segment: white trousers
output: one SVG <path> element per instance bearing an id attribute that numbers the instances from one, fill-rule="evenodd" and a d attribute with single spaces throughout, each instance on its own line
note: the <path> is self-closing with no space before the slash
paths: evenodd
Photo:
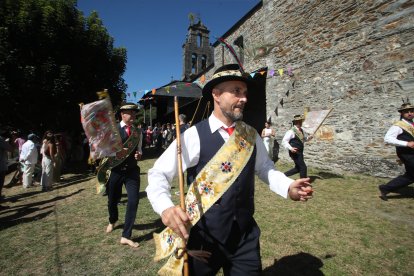
<path id="1" fill-rule="evenodd" d="M 23 186 L 24 188 L 28 188 L 31 184 L 32 186 L 33 179 L 33 175 L 35 168 L 35 164 L 24 164 L 23 167 Z"/>
<path id="2" fill-rule="evenodd" d="M 52 187 L 53 181 L 53 163 L 51 159 L 48 156 L 44 155 L 43 154 L 42 163 L 42 167 L 41 184 L 42 188 L 48 188 Z"/>

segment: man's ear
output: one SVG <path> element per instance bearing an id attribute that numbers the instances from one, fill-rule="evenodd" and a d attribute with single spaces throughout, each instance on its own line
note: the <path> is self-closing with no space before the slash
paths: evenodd
<path id="1" fill-rule="evenodd" d="M 214 100 L 218 100 L 219 95 L 220 97 L 221 91 L 219 89 L 215 88 L 213 88 L 212 91 L 212 96 Z"/>

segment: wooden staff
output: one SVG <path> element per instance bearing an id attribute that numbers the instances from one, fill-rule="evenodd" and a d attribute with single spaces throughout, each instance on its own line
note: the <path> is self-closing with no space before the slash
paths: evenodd
<path id="1" fill-rule="evenodd" d="M 182 166 L 181 148 L 180 131 L 179 118 L 178 97 L 174 95 L 174 108 L 175 116 L 176 134 L 177 152 L 178 170 L 178 174 L 180 193 L 180 206 L 185 212 L 186 210 L 185 206 L 184 187 L 184 180 Z M 184 276 L 189 276 L 188 259 L 188 255 L 186 251 L 185 251 L 183 256 L 184 260 Z"/>

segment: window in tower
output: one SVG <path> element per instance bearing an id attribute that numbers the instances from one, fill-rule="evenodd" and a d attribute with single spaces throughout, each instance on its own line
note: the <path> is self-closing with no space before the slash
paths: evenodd
<path id="1" fill-rule="evenodd" d="M 202 70 L 206 69 L 207 65 L 207 59 L 206 55 L 202 55 L 201 60 L 201 66 Z"/>
<path id="2" fill-rule="evenodd" d="M 202 45 L 202 35 L 200 32 L 197 37 L 197 47 L 199 47 L 199 49 Z"/>
<path id="3" fill-rule="evenodd" d="M 191 72 L 192 74 L 196 74 L 197 72 L 197 54 L 192 53 L 194 54 L 192 54 Z"/>

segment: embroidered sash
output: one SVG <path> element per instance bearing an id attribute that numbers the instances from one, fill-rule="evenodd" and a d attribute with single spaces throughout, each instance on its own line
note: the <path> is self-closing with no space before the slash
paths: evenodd
<path id="1" fill-rule="evenodd" d="M 103 158 L 97 170 L 97 183 L 96 187 L 97 191 L 97 194 L 101 194 L 105 192 L 106 188 L 106 183 L 108 182 L 112 168 L 122 163 L 132 152 L 138 144 L 141 138 L 140 132 L 136 128 L 132 127 L 131 130 L 131 134 L 128 138 L 123 144 L 123 148 L 128 148 L 127 154 L 121 158 L 117 158 L 116 156 Z"/>
<path id="2" fill-rule="evenodd" d="M 394 124 L 394 125 L 399 127 L 407 132 L 412 136 L 414 137 L 414 126 L 408 124 L 402 121 L 399 121 Z"/>
<path id="3" fill-rule="evenodd" d="M 237 122 L 235 130 L 229 139 L 199 173 L 189 188 L 185 200 L 185 205 L 186 211 L 192 219 L 191 226 L 194 226 L 208 210 L 228 189 L 234 182 L 248 162 L 254 149 L 256 137 L 256 130 L 242 122 Z M 176 256 L 179 249 L 185 248 L 185 242 L 169 228 L 165 228 L 160 234 L 154 234 L 154 238 L 156 249 L 154 260 L 158 261 L 169 256 L 170 257 L 166 264 L 158 271 L 158 275 L 182 275 L 182 271 L 184 262 L 183 258 Z"/>
<path id="4" fill-rule="evenodd" d="M 303 132 L 299 130 L 295 127 L 292 128 L 292 129 L 297 138 L 303 143 L 304 143 L 304 136 Z"/>

